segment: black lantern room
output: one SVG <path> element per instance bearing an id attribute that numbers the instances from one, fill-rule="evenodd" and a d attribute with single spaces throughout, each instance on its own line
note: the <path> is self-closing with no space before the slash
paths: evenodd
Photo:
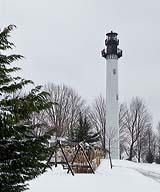
<path id="1" fill-rule="evenodd" d="M 119 39 L 118 41 L 117 36 L 118 34 L 112 31 L 111 32 L 106 34 L 107 37 L 105 41 L 105 44 L 107 48 L 102 50 L 102 56 L 106 58 L 108 58 L 108 56 L 117 56 L 119 59 L 122 55 L 122 49 L 121 51 L 118 47 L 119 43 Z"/>

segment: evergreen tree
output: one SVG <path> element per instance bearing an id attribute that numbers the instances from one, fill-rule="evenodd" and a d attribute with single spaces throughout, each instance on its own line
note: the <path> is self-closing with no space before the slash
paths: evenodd
<path id="1" fill-rule="evenodd" d="M 32 113 L 38 113 L 42 110 L 49 108 L 52 104 L 47 101 L 47 92 L 42 92 L 40 86 L 34 88 L 27 94 L 17 94 L 23 91 L 24 86 L 29 84 L 33 84 L 33 82 L 13 75 L 16 72 L 21 69 L 13 66 L 13 62 L 14 62 L 23 58 L 23 56 L 14 54 L 12 55 L 7 55 L 1 54 L 5 51 L 14 47 L 13 43 L 9 42 L 10 33 L 15 26 L 9 25 L 8 27 L 4 28 L 4 30 L 0 32 L 0 192 L 17 192 L 24 191 L 27 187 L 26 181 L 30 180 L 34 178 L 43 172 L 45 166 L 44 161 L 48 155 L 49 151 L 48 142 L 49 137 L 50 139 L 50 133 L 48 132 L 42 136 L 36 136 L 33 134 L 33 128 L 36 127 L 32 125 L 30 117 Z"/>
<path id="2" fill-rule="evenodd" d="M 80 112 L 79 116 L 78 125 L 71 131 L 70 135 L 70 139 L 71 141 L 79 143 L 80 142 L 84 142 L 91 143 L 99 141 L 99 136 L 100 138 L 99 132 L 95 133 L 92 130 L 91 124 L 87 117 L 88 116 L 83 116 Z"/>

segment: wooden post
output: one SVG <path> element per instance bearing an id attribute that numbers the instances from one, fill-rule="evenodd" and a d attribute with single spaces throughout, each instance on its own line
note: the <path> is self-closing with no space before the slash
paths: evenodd
<path id="1" fill-rule="evenodd" d="M 112 164 L 111 156 L 110 143 L 111 142 L 109 138 L 109 156 L 110 166 L 112 170 L 113 165 Z"/>
<path id="2" fill-rule="evenodd" d="M 78 144 L 78 148 L 74 157 L 71 163 L 71 167 L 72 166 L 75 160 L 80 148 Z M 69 171 L 69 168 L 67 173 L 69 173 L 70 169 Z"/>
<path id="3" fill-rule="evenodd" d="M 95 173 L 89 160 L 84 150 L 83 145 L 82 147 L 80 143 L 79 146 L 81 149 L 89 165 L 90 169 L 91 169 L 93 174 Z"/>
<path id="4" fill-rule="evenodd" d="M 68 172 L 66 173 L 69 173 L 69 169 L 74 177 L 74 173 L 71 166 L 70 165 L 66 156 L 61 145 L 60 141 L 58 141 L 59 146 L 62 152 L 68 166 Z"/>
<path id="5" fill-rule="evenodd" d="M 52 157 L 55 152 L 54 149 L 53 151 L 49 157 L 47 161 L 46 165 L 43 171 L 45 171 L 47 166 L 48 166 L 49 163 Z"/>
<path id="6" fill-rule="evenodd" d="M 55 150 L 55 167 L 57 167 L 57 150 Z"/>

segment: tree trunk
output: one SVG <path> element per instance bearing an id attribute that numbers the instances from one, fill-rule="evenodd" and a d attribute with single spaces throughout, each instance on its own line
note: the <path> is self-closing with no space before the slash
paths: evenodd
<path id="1" fill-rule="evenodd" d="M 138 156 L 138 163 L 140 163 L 141 162 L 140 157 L 140 153 Z"/>
<path id="2" fill-rule="evenodd" d="M 132 161 L 133 153 L 133 142 L 130 147 L 129 157 L 128 160 L 131 161 Z"/>

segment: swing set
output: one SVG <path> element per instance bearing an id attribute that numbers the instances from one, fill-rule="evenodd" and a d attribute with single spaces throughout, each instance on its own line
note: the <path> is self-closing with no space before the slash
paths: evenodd
<path id="1" fill-rule="evenodd" d="M 58 164 L 61 164 L 63 167 L 63 169 L 67 169 L 67 173 L 72 172 L 70 173 L 74 176 L 75 173 L 95 173 L 91 163 L 88 157 L 84 148 L 83 143 L 75 143 L 64 141 L 58 140 L 54 143 L 52 143 L 53 149 L 47 161 L 46 165 L 47 166 L 45 167 L 54 165 L 56 168 Z"/>

